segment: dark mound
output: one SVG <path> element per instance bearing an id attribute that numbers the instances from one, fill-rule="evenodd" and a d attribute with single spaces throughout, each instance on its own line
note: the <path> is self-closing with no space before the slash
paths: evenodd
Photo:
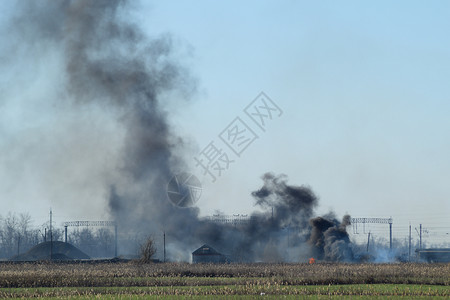
<path id="1" fill-rule="evenodd" d="M 52 249 L 52 259 L 59 260 L 68 260 L 89 259 L 90 257 L 80 250 L 72 245 L 71 244 L 59 241 L 54 241 Z M 12 261 L 28 261 L 49 260 L 51 251 L 51 242 L 45 242 L 37 245 L 32 248 L 27 252 L 23 254 L 18 255 L 9 259 Z"/>

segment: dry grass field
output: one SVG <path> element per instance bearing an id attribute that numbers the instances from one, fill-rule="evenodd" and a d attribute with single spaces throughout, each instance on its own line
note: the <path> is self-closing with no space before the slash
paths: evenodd
<path id="1" fill-rule="evenodd" d="M 332 296 L 385 297 L 403 298 L 438 297 L 446 298 L 450 297 L 450 264 L 338 264 L 318 263 L 313 265 L 303 264 L 202 264 L 195 265 L 180 263 L 139 264 L 134 262 L 122 263 L 42 263 L 0 264 L 0 297 L 51 297 L 64 298 L 68 297 L 83 298 L 138 298 L 152 296 L 170 298 L 176 296 L 203 297 L 220 296 L 273 297 L 282 295 L 288 297 L 304 297 L 313 299 Z"/>

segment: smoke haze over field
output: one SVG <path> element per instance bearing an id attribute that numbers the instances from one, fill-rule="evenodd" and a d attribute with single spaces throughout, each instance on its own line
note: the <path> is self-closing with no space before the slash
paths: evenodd
<path id="1" fill-rule="evenodd" d="M 9 27 L 11 44 L 3 49 L 2 62 L 12 73 L 16 72 L 19 76 L 5 92 L 7 106 L 11 109 L 15 99 L 24 113 L 39 118 L 41 112 L 52 121 L 26 119 L 28 115 L 17 121 L 31 122 L 26 131 L 9 133 L 9 154 L 2 158 L 6 165 L 10 165 L 15 178 L 21 178 L 21 183 L 36 184 L 60 211 L 73 208 L 88 215 L 102 207 L 108 207 L 96 214 L 110 217 L 118 222 L 121 235 L 119 252 L 132 253 L 136 247 L 126 237 L 138 239 L 148 234 L 159 235 L 164 231 L 168 237 L 168 256 L 174 260 L 189 260 L 189 253 L 201 244 L 209 243 L 223 253 L 232 255 L 236 260 L 251 261 L 297 261 L 311 255 L 308 240 L 318 257 L 330 260 L 349 260 L 352 256 L 345 227 L 348 223 L 348 217 L 341 224 L 333 218 L 313 218 L 318 199 L 309 187 L 288 185 L 286 176 L 267 173 L 263 176 L 263 187 L 251 194 L 263 213 L 253 213 L 248 224 L 238 227 L 210 222 L 199 218 L 199 208 L 180 209 L 169 202 L 166 193 L 166 186 L 173 172 L 188 167 L 183 158 L 187 152 L 185 142 L 172 129 L 168 116 L 166 101 L 188 95 L 195 90 L 194 81 L 187 70 L 178 62 L 170 36 L 149 39 L 135 24 L 127 21 L 128 5 L 127 1 L 46 1 L 19 3 L 15 11 L 15 17 Z M 16 46 L 17 54 L 11 61 L 6 60 Z M 26 85 L 38 81 L 39 85 Z M 11 183 L 11 190 L 18 188 Z M 100 206 L 97 199 L 104 199 Z M 182 99 L 177 105 L 185 105 Z M 34 190 L 27 186 L 30 193 Z"/>
<path id="2" fill-rule="evenodd" d="M 16 174 L 14 178 L 22 178 L 22 185 L 27 181 L 42 186 L 58 211 L 72 207 L 87 215 L 92 215 L 92 209 L 97 211 L 97 216 L 110 216 L 117 221 L 124 232 L 133 231 L 137 234 L 150 228 L 160 230 L 168 215 L 175 217 L 180 213 L 189 218 L 197 215 L 198 209 L 180 211 L 168 204 L 163 186 L 169 179 L 173 168 L 177 169 L 184 168 L 177 149 L 185 148 L 183 140 L 172 133 L 168 122 L 165 101 L 169 102 L 192 92 L 195 88 L 194 80 L 178 62 L 172 47 L 171 37 L 167 35 L 149 39 L 134 23 L 127 21 L 129 14 L 128 1 L 49 1 L 18 3 L 10 23 L 8 36 L 11 43 L 2 53 L 2 57 L 8 57 L 14 48 L 20 49 L 16 56 L 5 65 L 20 75 L 7 92 L 13 98 L 20 99 L 19 108 L 31 115 L 41 117 L 32 111 L 38 106 L 42 111 L 43 119 L 52 118 L 49 124 L 30 123 L 31 132 L 15 133 L 18 138 L 11 141 L 10 156 L 2 158 L 13 166 L 24 159 L 26 166 L 36 169 L 30 174 Z M 33 83 L 37 80 L 45 84 L 44 88 L 22 85 L 21 80 Z M 38 155 L 33 157 L 26 144 L 32 144 Z M 40 137 L 47 136 L 39 142 L 34 140 L 34 132 Z M 98 206 L 100 197 L 107 200 Z M 26 68 L 26 63 L 30 63 L 32 70 Z M 57 187 L 54 192 L 50 184 Z M 106 205 L 108 209 L 98 210 Z"/>

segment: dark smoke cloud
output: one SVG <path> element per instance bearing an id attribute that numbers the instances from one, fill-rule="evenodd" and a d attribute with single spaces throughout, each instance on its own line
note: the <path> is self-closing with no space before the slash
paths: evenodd
<path id="1" fill-rule="evenodd" d="M 169 35 L 150 39 L 134 24 L 127 19 L 128 1 L 111 0 L 79 1 L 53 1 L 23 2 L 19 4 L 15 30 L 20 33 L 21 41 L 27 44 L 27 53 L 35 53 L 37 60 L 47 52 L 60 56 L 58 61 L 63 85 L 59 91 L 62 100 L 77 108 L 91 109 L 96 107 L 114 116 L 117 123 L 123 131 L 115 176 L 107 176 L 97 183 L 105 186 L 108 211 L 112 219 L 118 221 L 120 237 L 119 253 L 130 253 L 136 250 L 137 242 L 152 233 L 155 239 L 166 232 L 169 260 L 189 260 L 191 252 L 204 243 L 210 244 L 222 253 L 231 255 L 236 261 L 300 261 L 312 254 L 317 254 L 319 259 L 340 260 L 350 257 L 348 236 L 345 230 L 346 223 L 325 217 L 312 219 L 319 200 L 309 187 L 289 185 L 285 175 L 277 176 L 271 173 L 263 175 L 264 186 L 252 193 L 256 204 L 263 212 L 252 214 L 248 223 L 240 226 L 214 223 L 200 218 L 198 208 L 178 208 L 168 201 L 166 191 L 167 183 L 174 171 L 187 168 L 178 149 L 183 149 L 183 141 L 171 128 L 164 100 L 176 95 L 187 95 L 196 89 L 188 71 L 179 64 Z M 92 158 L 86 155 L 78 158 L 90 163 Z M 309 240 L 314 251 L 307 245 Z"/>
<path id="2" fill-rule="evenodd" d="M 287 186 L 287 178 L 284 174 L 278 177 L 271 173 L 266 173 L 262 178 L 264 182 L 263 187 L 259 190 L 252 193 L 252 195 L 256 200 L 256 204 L 264 208 L 268 208 L 273 207 L 276 215 L 275 221 L 279 222 L 279 226 L 286 226 L 292 222 L 296 225 L 304 225 L 301 221 L 306 220 L 312 216 L 313 210 L 318 205 L 318 199 L 308 187 Z"/>
<path id="3" fill-rule="evenodd" d="M 180 220 L 197 220 L 198 209 L 179 210 L 167 202 L 165 187 L 174 169 L 183 168 L 183 163 L 175 149 L 180 146 L 172 144 L 175 136 L 171 129 L 161 98 L 164 93 L 174 90 L 190 90 L 188 72 L 179 65 L 172 55 L 171 39 L 167 36 L 156 39 L 147 39 L 138 27 L 122 19 L 121 14 L 127 6 L 126 1 L 76 1 L 65 7 L 66 17 L 64 36 L 65 52 L 67 61 L 68 91 L 82 102 L 94 101 L 113 106 L 121 111 L 121 121 L 125 129 L 125 134 L 122 152 L 121 178 L 111 183 L 109 206 L 112 217 L 118 222 L 122 232 L 132 232 L 136 234 L 147 232 L 158 233 L 164 229 L 173 237 L 182 240 L 187 236 L 181 231 L 189 227 Z M 183 142 L 180 138 L 176 138 L 178 144 Z"/>
<path id="4" fill-rule="evenodd" d="M 264 211 L 256 212 L 251 215 L 248 223 L 236 226 L 232 224 L 223 224 L 201 221 L 197 225 L 197 230 L 189 235 L 190 239 L 202 241 L 215 247 L 220 251 L 231 256 L 236 261 L 298 261 L 305 258 L 310 252 L 304 247 L 309 236 L 308 222 L 318 201 L 316 196 L 309 187 L 287 185 L 287 176 L 283 175 L 277 176 L 271 173 L 265 173 L 262 178 L 265 183 L 260 189 L 252 193 L 256 206 Z"/>
<path id="5" fill-rule="evenodd" d="M 342 222 L 337 221 L 333 215 L 329 215 L 326 217 L 317 217 L 310 220 L 310 224 L 312 228 L 309 243 L 312 247 L 312 254 L 319 259 L 323 259 L 329 261 L 353 261 L 354 258 L 350 240 L 346 228 L 350 223 L 350 216 L 345 215 Z"/>
<path id="6" fill-rule="evenodd" d="M 263 185 L 259 190 L 252 192 L 256 205 L 264 211 L 260 213 L 253 213 L 248 224 L 235 228 L 231 226 L 212 224 L 205 224 L 201 237 L 222 249 L 226 249 L 228 254 L 232 254 L 235 260 L 250 261 L 305 261 L 308 257 L 313 256 L 319 259 L 330 261 L 353 261 L 353 255 L 350 241 L 346 228 L 350 223 L 350 216 L 345 216 L 342 222 L 337 221 L 333 213 L 320 217 L 313 218 L 315 209 L 318 204 L 318 198 L 310 188 L 305 186 L 296 186 L 287 184 L 287 175 L 276 175 L 272 173 L 267 173 L 262 176 Z"/>
<path id="7" fill-rule="evenodd" d="M 130 15 L 128 1 L 118 0 L 83 0 L 69 1 L 56 1 L 25 2 L 17 4 L 15 15 L 11 26 L 16 32 L 16 42 L 24 49 L 23 56 L 34 56 L 35 61 L 46 57 L 46 53 L 53 53 L 61 58 L 57 61 L 63 86 L 58 86 L 61 100 L 71 104 L 60 106 L 68 109 L 83 107 L 88 110 L 97 107 L 114 117 L 123 131 L 123 135 L 116 173 L 99 182 L 108 186 L 106 190 L 110 192 L 107 204 L 110 216 L 119 223 L 120 230 L 124 236 L 137 236 L 151 232 L 170 231 L 173 237 L 182 241 L 186 236 L 182 229 L 192 228 L 184 220 L 197 220 L 198 208 L 179 210 L 170 204 L 165 193 L 165 187 L 173 171 L 185 168 L 180 150 L 184 140 L 172 132 L 166 110 L 167 105 L 163 99 L 181 98 L 195 91 L 194 81 L 187 70 L 179 63 L 169 35 L 149 39 L 134 23 L 127 19 Z M 122 248 L 122 252 L 131 252 L 135 250 Z M 121 243 L 123 248 L 130 243 Z M 87 162 L 91 157 L 84 157 Z"/>

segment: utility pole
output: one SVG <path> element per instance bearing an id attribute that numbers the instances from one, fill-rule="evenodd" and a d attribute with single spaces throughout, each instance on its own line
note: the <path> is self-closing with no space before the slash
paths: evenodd
<path id="1" fill-rule="evenodd" d="M 422 249 L 422 224 L 420 224 L 420 232 L 419 236 L 420 236 L 419 248 Z"/>
<path id="2" fill-rule="evenodd" d="M 163 236 L 163 262 L 166 262 L 166 236 L 164 231 Z"/>
<path id="3" fill-rule="evenodd" d="M 64 231 L 65 234 L 65 243 L 67 243 L 67 227 L 69 226 L 65 225 L 64 228 L 65 233 Z"/>
<path id="4" fill-rule="evenodd" d="M 290 241 L 290 223 L 287 228 L 288 232 L 287 239 L 288 237 L 287 242 L 287 246 L 289 249 Z"/>
<path id="5" fill-rule="evenodd" d="M 393 221 L 392 217 L 388 218 L 351 218 L 351 223 L 353 226 L 353 232 L 357 234 L 357 224 L 362 222 L 363 226 L 363 232 L 365 229 L 365 223 L 369 223 L 389 224 L 389 236 L 390 248 L 392 251 L 392 227 Z"/>
<path id="6" fill-rule="evenodd" d="M 115 238 L 115 254 L 114 254 L 116 258 L 118 255 L 118 226 L 117 222 L 114 222 Z"/>
<path id="7" fill-rule="evenodd" d="M 371 233 L 369 231 L 368 235 L 367 248 L 367 252 L 369 252 L 369 248 L 370 238 Z"/>
<path id="8" fill-rule="evenodd" d="M 52 230 L 52 211 L 50 208 L 50 260 L 52 260 L 53 254 L 53 247 Z"/>
<path id="9" fill-rule="evenodd" d="M 409 261 L 411 261 L 411 225 L 409 225 L 409 253 L 408 258 L 409 256 Z"/>
<path id="10" fill-rule="evenodd" d="M 52 211 L 50 208 L 50 223 L 49 228 L 50 234 L 51 236 L 52 228 Z"/>
<path id="11" fill-rule="evenodd" d="M 114 240 L 114 256 L 117 257 L 118 249 L 118 223 L 115 221 L 68 221 L 70 222 L 65 222 L 63 223 L 65 227 L 66 228 L 70 226 L 80 227 L 81 226 L 114 226 L 114 231 L 115 235 Z"/>
<path id="12" fill-rule="evenodd" d="M 18 238 L 17 251 L 17 255 L 21 254 L 20 253 L 20 243 L 21 237 L 19 233 Z"/>
<path id="13" fill-rule="evenodd" d="M 390 251 L 392 251 L 392 221 L 389 222 L 390 239 Z"/>

